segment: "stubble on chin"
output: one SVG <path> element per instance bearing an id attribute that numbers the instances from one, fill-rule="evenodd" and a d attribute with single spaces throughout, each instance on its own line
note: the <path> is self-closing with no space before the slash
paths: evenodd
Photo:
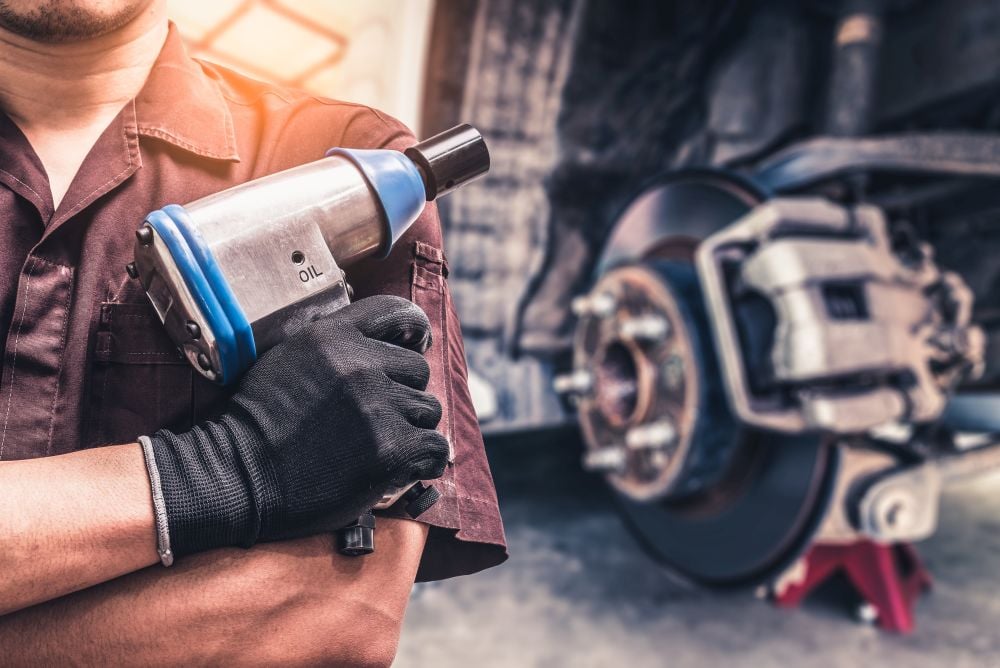
<path id="1" fill-rule="evenodd" d="M 44 43 L 67 43 L 96 38 L 119 29 L 135 18 L 147 3 L 137 0 L 128 3 L 122 2 L 115 11 L 107 12 L 92 8 L 88 3 L 71 0 L 45 0 L 29 3 L 30 7 L 22 7 L 6 0 L 0 0 L 0 28 L 25 38 Z"/>

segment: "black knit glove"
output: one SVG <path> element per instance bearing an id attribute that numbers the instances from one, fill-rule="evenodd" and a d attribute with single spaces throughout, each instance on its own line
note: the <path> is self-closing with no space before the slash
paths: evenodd
<path id="1" fill-rule="evenodd" d="M 421 353 L 430 346 L 430 325 L 422 309 L 401 298 L 380 296 L 361 300 L 311 325 L 265 353 L 247 373 L 221 416 L 180 435 L 161 429 L 150 438 L 163 496 L 171 549 L 176 556 L 233 544 L 248 547 L 258 541 L 277 540 L 332 530 L 348 524 L 378 501 L 385 491 L 418 481 L 441 476 L 449 454 L 446 439 L 434 430 L 441 417 L 441 404 L 426 391 L 430 368 Z"/>

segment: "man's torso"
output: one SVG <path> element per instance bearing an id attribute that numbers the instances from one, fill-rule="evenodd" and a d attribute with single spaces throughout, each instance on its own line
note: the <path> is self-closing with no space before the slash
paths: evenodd
<path id="1" fill-rule="evenodd" d="M 20 130 L 0 113 L 0 301 L 0 336 L 6 333 L 0 389 L 0 460 L 53 455 L 102 444 L 128 442 L 162 427 L 182 430 L 216 410 L 227 393 L 193 371 L 166 335 L 139 283 L 126 275 L 125 266 L 132 258 L 135 231 L 145 213 L 172 203 L 186 203 L 239 183 L 322 157 L 324 149 L 334 146 L 401 148 L 412 140 L 404 127 L 364 106 L 335 102 L 270 87 L 188 60 L 173 29 L 142 93 L 115 118 L 88 155 L 58 208 L 53 208 L 44 169 Z M 457 447 L 455 461 L 440 483 L 445 499 L 428 513 L 431 523 L 463 533 L 462 515 L 471 517 L 468 539 L 502 548 L 503 536 L 491 480 L 464 380 L 464 358 L 458 326 L 445 284 L 446 267 L 436 218 L 430 208 L 384 264 L 359 266 L 348 276 L 359 296 L 382 292 L 411 298 L 429 312 L 436 342 L 430 353 L 432 377 L 431 389 L 446 407 L 441 429 Z M 502 558 L 495 548 L 487 562 Z"/>

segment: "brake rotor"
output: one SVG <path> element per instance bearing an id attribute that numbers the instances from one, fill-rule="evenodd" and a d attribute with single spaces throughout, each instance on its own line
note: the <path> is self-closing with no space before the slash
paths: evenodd
<path id="1" fill-rule="evenodd" d="M 738 423 L 729 411 L 693 263 L 693 254 L 699 240 L 735 221 L 763 199 L 763 194 L 747 183 L 721 173 L 701 172 L 666 177 L 636 197 L 618 220 L 598 264 L 594 290 L 575 305 L 580 319 L 574 346 L 574 374 L 587 468 L 602 471 L 618 498 L 627 524 L 650 554 L 681 579 L 714 588 L 752 586 L 773 579 L 792 563 L 810 542 L 829 505 L 836 471 L 836 448 L 828 447 L 818 435 L 791 436 L 750 429 Z"/>

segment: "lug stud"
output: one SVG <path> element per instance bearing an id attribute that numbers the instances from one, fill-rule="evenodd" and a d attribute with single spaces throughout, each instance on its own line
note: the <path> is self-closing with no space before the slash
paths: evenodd
<path id="1" fill-rule="evenodd" d="M 128 275 L 132 279 L 138 279 L 139 273 L 135 262 L 131 262 L 126 265 L 125 269 Z"/>
<path id="2" fill-rule="evenodd" d="M 626 463 L 626 456 L 624 450 L 618 447 L 607 446 L 595 450 L 591 450 L 584 454 L 582 465 L 584 469 L 592 472 L 613 473 L 620 473 L 625 469 Z"/>
<path id="3" fill-rule="evenodd" d="M 568 374 L 555 377 L 553 383 L 553 389 L 560 394 L 584 394 L 590 391 L 593 385 L 593 378 L 589 371 L 578 369 Z"/>
<path id="4" fill-rule="evenodd" d="M 624 320 L 620 323 L 619 330 L 622 337 L 654 343 L 660 343 L 669 335 L 670 329 L 669 323 L 665 318 L 655 315 L 645 315 Z"/>
<path id="5" fill-rule="evenodd" d="M 201 334 L 199 325 L 193 321 L 188 321 L 185 326 L 186 329 L 191 339 L 196 340 L 200 338 Z"/>
<path id="6" fill-rule="evenodd" d="M 664 420 L 659 421 L 635 427 L 627 432 L 625 438 L 626 447 L 635 450 L 648 449 L 657 450 L 666 448 L 676 440 L 677 435 L 675 427 L 670 421 Z"/>
<path id="7" fill-rule="evenodd" d="M 571 311 L 578 317 L 582 317 L 591 316 L 599 318 L 606 318 L 613 315 L 617 305 L 614 297 L 608 293 L 600 293 L 592 295 L 585 295 L 574 298 L 571 303 Z"/>

